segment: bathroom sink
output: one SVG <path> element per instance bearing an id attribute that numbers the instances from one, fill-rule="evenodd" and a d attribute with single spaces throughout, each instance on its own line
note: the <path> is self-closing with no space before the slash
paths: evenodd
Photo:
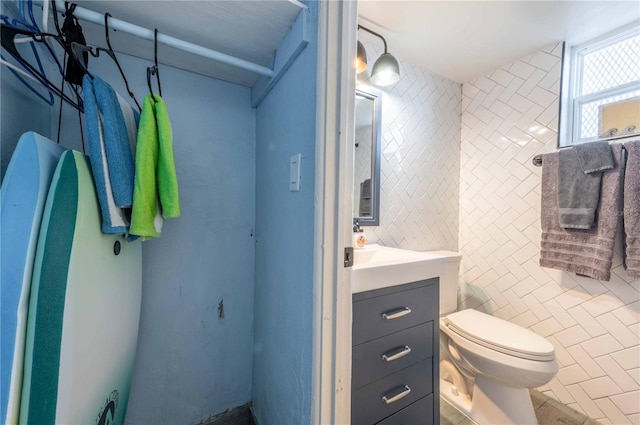
<path id="1" fill-rule="evenodd" d="M 460 258 L 458 253 L 447 251 L 437 251 L 423 252 L 387 247 L 376 244 L 370 244 L 361 249 L 354 249 L 354 263 L 351 282 L 352 293 L 356 293 L 413 282 L 440 276 L 445 269 L 446 264 L 454 258 Z"/>
<path id="2" fill-rule="evenodd" d="M 354 265 L 361 265 L 386 264 L 393 263 L 398 263 L 417 259 L 424 258 L 424 253 L 408 250 L 387 247 L 376 244 L 372 244 L 370 245 L 365 245 L 364 249 L 354 249 Z"/>

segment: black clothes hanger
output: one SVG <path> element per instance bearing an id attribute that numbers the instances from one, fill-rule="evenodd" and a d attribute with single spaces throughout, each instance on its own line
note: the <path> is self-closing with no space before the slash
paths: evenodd
<path id="1" fill-rule="evenodd" d="M 139 111 L 141 111 L 141 107 L 134 94 L 130 89 L 129 84 L 121 66 L 111 46 L 109 35 L 108 18 L 113 16 L 108 12 L 104 14 L 105 28 L 105 35 L 106 41 L 108 48 L 108 52 L 107 52 L 116 64 L 121 75 L 124 81 L 127 92 L 134 101 Z"/>
<path id="2" fill-rule="evenodd" d="M 73 43 L 86 45 L 86 41 L 81 27 L 77 19 L 73 14 L 77 6 L 74 2 L 70 5 L 65 1 L 66 10 L 63 15 L 65 18 L 61 30 L 57 24 L 56 27 L 59 35 L 63 36 L 65 49 L 68 57 L 64 74 L 64 80 L 76 85 L 81 85 L 83 76 L 86 72 L 86 68 L 81 66 L 81 62 L 74 58 L 71 51 L 71 46 Z M 84 63 L 88 64 L 88 56 L 86 52 L 83 55 Z M 57 16 L 56 10 L 54 8 L 54 13 Z"/>
<path id="3" fill-rule="evenodd" d="M 115 56 L 112 51 L 105 48 L 93 46 L 85 45 L 73 42 L 71 44 L 71 53 L 73 57 L 76 62 L 78 67 L 92 79 L 94 78 L 90 71 L 87 68 L 87 59 L 89 54 L 97 59 L 99 57 L 101 52 L 103 52 L 110 56 L 116 62 Z"/>
<path id="4" fill-rule="evenodd" d="M 72 48 L 72 44 L 75 43 L 86 45 L 86 41 L 84 37 L 83 32 L 78 20 L 73 14 L 77 6 L 76 4 L 65 1 L 65 11 L 61 14 L 65 18 L 61 29 L 58 17 L 58 12 L 55 0 L 51 0 L 51 4 L 53 12 L 53 19 L 57 33 L 61 40 L 65 53 L 68 57 L 64 71 L 64 80 L 76 85 L 81 85 L 83 76 L 86 72 L 86 65 L 88 62 L 88 55 L 84 52 L 82 61 L 77 60 L 73 55 Z"/>
<path id="5" fill-rule="evenodd" d="M 79 94 L 72 85 L 78 100 L 74 100 L 67 95 L 35 67 L 22 57 L 15 44 L 15 37 L 19 35 L 23 36 L 30 37 L 36 42 L 44 42 L 45 38 L 49 38 L 53 39 L 57 42 L 64 48 L 64 39 L 58 35 L 42 33 L 38 35 L 31 31 L 0 23 L 0 41 L 3 48 L 10 53 L 13 58 L 17 61 L 35 77 L 36 77 L 43 86 L 61 98 L 73 107 L 82 111 L 83 109 Z"/>
<path id="6" fill-rule="evenodd" d="M 154 66 L 150 67 L 147 67 L 147 80 L 150 96 L 151 94 L 152 99 L 155 99 L 151 83 L 151 75 L 156 75 L 157 82 L 159 95 L 162 96 L 161 86 L 160 81 L 158 64 L 157 55 L 157 51 L 158 43 L 157 39 L 158 35 L 157 27 L 154 31 Z"/>

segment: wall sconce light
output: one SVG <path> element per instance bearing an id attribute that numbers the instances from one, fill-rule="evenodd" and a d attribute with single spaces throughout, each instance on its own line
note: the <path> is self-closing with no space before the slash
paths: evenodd
<path id="1" fill-rule="evenodd" d="M 358 25 L 358 28 L 368 32 L 382 39 L 384 46 L 384 52 L 375 62 L 372 69 L 370 80 L 373 84 L 380 86 L 387 86 L 396 83 L 400 79 L 399 70 L 399 66 L 398 62 L 394 56 L 387 52 L 387 43 L 383 36 L 365 27 Z M 357 73 L 363 72 L 367 67 L 366 51 L 362 43 L 358 41 L 356 64 L 356 69 Z"/>
<path id="2" fill-rule="evenodd" d="M 360 73 L 366 70 L 367 66 L 367 60 L 366 51 L 363 45 L 359 40 L 357 43 L 356 72 Z"/>

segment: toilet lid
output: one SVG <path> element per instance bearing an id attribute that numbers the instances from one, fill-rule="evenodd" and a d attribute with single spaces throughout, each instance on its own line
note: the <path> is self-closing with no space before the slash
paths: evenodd
<path id="1" fill-rule="evenodd" d="M 541 361 L 549 361 L 555 358 L 554 346 L 544 338 L 525 328 L 490 315 L 472 309 L 468 309 L 445 316 L 445 324 L 453 331 L 464 337 L 488 348 L 518 357 Z"/>

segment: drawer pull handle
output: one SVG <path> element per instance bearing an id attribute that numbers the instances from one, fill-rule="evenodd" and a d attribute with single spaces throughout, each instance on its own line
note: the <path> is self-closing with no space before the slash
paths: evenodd
<path id="1" fill-rule="evenodd" d="M 387 320 L 390 320 L 402 317 L 407 315 L 411 313 L 413 311 L 408 307 L 404 307 L 399 309 L 386 312 L 382 314 L 382 317 Z"/>
<path id="2" fill-rule="evenodd" d="M 411 390 L 411 389 L 408 385 L 404 385 L 404 386 L 403 390 L 399 393 L 395 395 L 388 398 L 387 399 L 387 395 L 382 396 L 382 400 L 387 404 L 390 404 L 400 400 L 410 394 Z"/>
<path id="3" fill-rule="evenodd" d="M 382 359 L 388 362 L 390 362 L 401 358 L 411 353 L 411 351 L 412 351 L 410 347 L 405 345 L 405 346 L 398 351 L 392 354 L 390 354 L 386 353 L 382 355 Z"/>

